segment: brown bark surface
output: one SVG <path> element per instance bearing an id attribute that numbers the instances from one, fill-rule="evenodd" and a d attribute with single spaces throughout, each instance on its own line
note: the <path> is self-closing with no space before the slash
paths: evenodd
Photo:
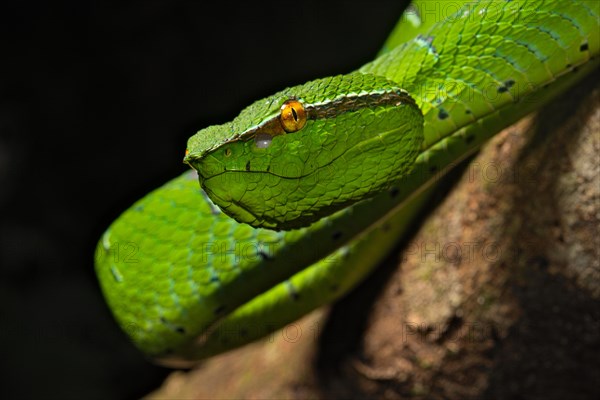
<path id="1" fill-rule="evenodd" d="M 600 92 L 591 78 L 544 109 L 495 136 L 469 164 L 457 184 L 419 228 L 414 237 L 360 288 L 331 308 L 331 312 L 317 311 L 297 323 L 304 335 L 298 339 L 277 333 L 270 339 L 212 359 L 190 372 L 175 372 L 150 398 L 316 398 L 463 399 L 579 399 L 600 398 L 600 178 Z"/>

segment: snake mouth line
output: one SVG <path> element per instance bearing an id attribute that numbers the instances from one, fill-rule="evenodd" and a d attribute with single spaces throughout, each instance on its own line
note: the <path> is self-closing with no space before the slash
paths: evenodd
<path id="1" fill-rule="evenodd" d="M 382 132 L 375 136 L 363 141 L 356 143 L 351 146 L 344 149 L 341 153 L 334 157 L 326 163 L 305 174 L 290 176 L 279 174 L 269 170 L 254 170 L 246 168 L 242 169 L 226 169 L 218 173 L 207 176 L 203 176 L 199 171 L 198 173 L 202 178 L 205 181 L 230 173 L 266 174 L 273 177 L 286 180 L 303 179 L 311 177 L 327 168 L 358 146 L 363 145 L 369 141 L 378 140 L 399 130 L 403 129 L 406 125 L 405 124 L 395 128 Z"/>

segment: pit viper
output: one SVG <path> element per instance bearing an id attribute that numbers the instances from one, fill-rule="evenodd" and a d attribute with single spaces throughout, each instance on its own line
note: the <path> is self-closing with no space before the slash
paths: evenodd
<path id="1" fill-rule="evenodd" d="M 443 172 L 470 155 L 498 131 L 539 108 L 598 67 L 600 47 L 600 2 L 546 0 L 496 1 L 450 2 L 455 7 L 431 13 L 431 4 L 420 1 L 407 10 L 376 59 L 351 73 L 311 81 L 282 91 L 250 105 L 229 123 L 203 129 L 189 139 L 183 160 L 193 168 L 140 199 L 113 222 L 100 239 L 95 254 L 95 268 L 104 296 L 118 323 L 142 352 L 164 365 L 183 366 L 256 340 L 348 292 L 365 278 L 407 232 L 409 224 L 425 202 L 430 186 Z"/>

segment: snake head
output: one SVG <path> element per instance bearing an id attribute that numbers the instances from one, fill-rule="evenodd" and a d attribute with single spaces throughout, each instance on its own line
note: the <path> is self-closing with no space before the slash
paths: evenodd
<path id="1" fill-rule="evenodd" d="M 388 188 L 390 184 L 410 171 L 421 146 L 423 118 L 421 112 L 409 95 L 389 80 L 371 74 L 353 73 L 313 81 L 281 91 L 246 108 L 232 122 L 203 129 L 189 139 L 184 161 L 197 170 L 201 186 L 215 203 L 227 214 L 239 222 L 272 229 L 293 229 L 307 226 L 323 217 L 363 199 L 370 197 Z"/>

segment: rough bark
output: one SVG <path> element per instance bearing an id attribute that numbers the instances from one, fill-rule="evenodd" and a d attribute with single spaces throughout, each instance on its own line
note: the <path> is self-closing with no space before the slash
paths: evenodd
<path id="1" fill-rule="evenodd" d="M 513 399 L 583 399 L 600 397 L 600 351 L 600 91 L 592 77 L 537 114 L 519 122 L 492 139 L 468 165 L 458 183 L 420 227 L 413 238 L 381 270 L 328 313 L 321 309 L 298 322 L 305 336 L 294 342 L 278 333 L 272 338 L 215 358 L 188 372 L 176 372 L 149 398 L 310 398 Z M 318 341 L 313 339 L 316 325 L 322 327 Z"/>

